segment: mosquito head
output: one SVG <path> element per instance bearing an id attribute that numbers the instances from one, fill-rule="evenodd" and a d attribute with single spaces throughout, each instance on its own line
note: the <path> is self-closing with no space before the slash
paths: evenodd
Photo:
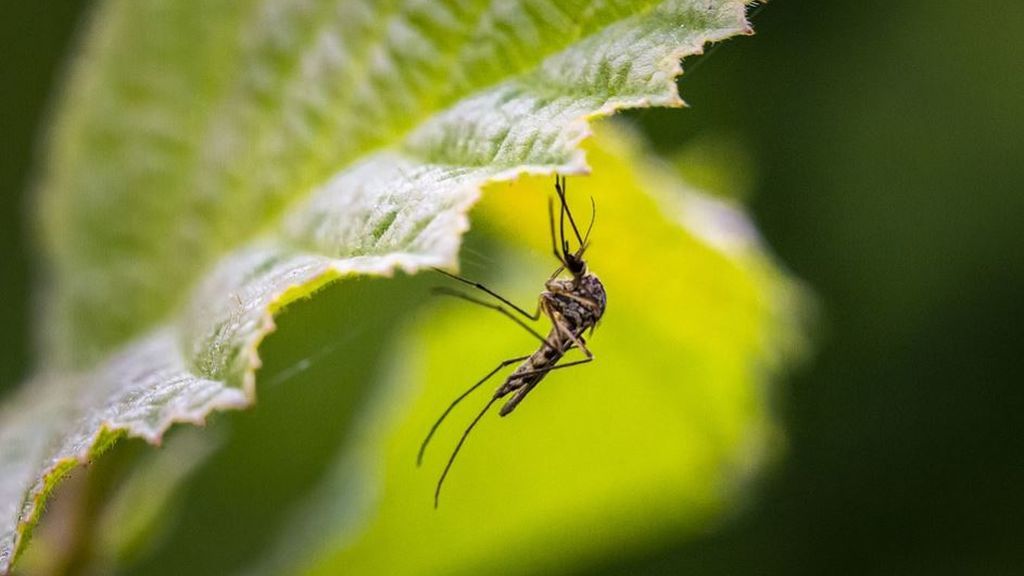
<path id="1" fill-rule="evenodd" d="M 571 273 L 574 277 L 579 277 L 586 274 L 587 268 L 585 260 L 583 258 L 583 252 L 585 247 L 581 247 L 576 253 L 564 253 L 564 261 L 566 270 Z"/>
<path id="2" fill-rule="evenodd" d="M 585 234 L 581 235 L 566 201 L 566 182 L 565 177 L 556 175 L 555 185 L 556 193 L 560 201 L 559 236 L 558 240 L 560 246 L 556 245 L 553 208 L 549 202 L 549 217 L 551 228 L 551 235 L 554 253 L 564 268 L 577 279 L 586 274 L 587 268 L 583 256 L 588 246 L 589 238 L 596 214 L 596 205 L 591 197 L 592 217 Z M 565 234 L 565 222 L 567 218 L 573 233 L 579 245 L 578 250 L 572 251 Z"/>

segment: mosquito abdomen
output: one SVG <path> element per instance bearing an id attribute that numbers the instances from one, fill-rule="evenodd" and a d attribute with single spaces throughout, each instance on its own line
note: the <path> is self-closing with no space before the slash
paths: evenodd
<path id="1" fill-rule="evenodd" d="M 505 382 L 495 393 L 495 398 L 502 398 L 514 392 L 515 394 L 500 410 L 500 415 L 505 416 L 512 412 L 522 400 L 547 374 L 565 354 L 565 350 L 572 345 L 572 341 L 562 341 L 558 339 L 559 333 L 555 329 L 548 335 L 548 341 L 556 344 L 556 346 L 544 344 L 527 359 L 518 366 L 513 373 L 509 375 Z"/>

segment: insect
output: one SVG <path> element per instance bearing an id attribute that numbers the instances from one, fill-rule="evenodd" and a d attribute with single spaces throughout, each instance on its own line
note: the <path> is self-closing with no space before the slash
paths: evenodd
<path id="1" fill-rule="evenodd" d="M 446 287 L 436 288 L 435 293 L 456 297 L 498 311 L 528 331 L 541 342 L 540 347 L 532 354 L 505 360 L 454 400 L 435 422 L 422 443 L 417 458 L 417 466 L 421 465 L 428 444 L 443 421 L 460 402 L 505 367 L 519 363 L 465 430 L 448 460 L 435 489 L 433 506 L 437 507 L 442 486 L 456 458 L 473 429 L 497 401 L 509 397 L 500 410 L 501 417 L 510 414 L 523 400 L 551 371 L 584 364 L 594 360 L 594 355 L 587 347 L 584 334 L 589 331 L 591 335 L 606 308 L 606 294 L 602 282 L 589 271 L 583 256 L 587 248 L 597 209 L 591 198 L 592 214 L 590 224 L 582 237 L 566 201 L 566 179 L 556 175 L 555 188 L 560 204 L 558 239 L 556 243 L 554 209 L 550 197 L 548 205 L 552 252 L 560 264 L 545 283 L 545 290 L 540 294 L 536 310 L 531 314 L 480 283 L 437 269 L 440 273 L 483 292 L 502 304 L 486 300 Z M 523 320 L 538 321 L 543 314 L 553 325 L 545 338 Z M 585 357 L 579 360 L 558 364 L 573 348 L 579 349 Z M 573 252 L 565 234 L 566 218 L 579 247 Z M 571 278 L 559 278 L 566 271 Z"/>

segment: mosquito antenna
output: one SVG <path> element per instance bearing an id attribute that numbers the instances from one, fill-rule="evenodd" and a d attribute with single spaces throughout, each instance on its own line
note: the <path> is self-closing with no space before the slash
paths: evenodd
<path id="1" fill-rule="evenodd" d="M 435 490 L 434 501 L 435 510 L 438 507 L 439 497 L 444 481 L 468 436 L 472 430 L 496 401 L 498 397 L 494 395 L 485 406 L 464 431 L 459 441 L 449 459 L 439 479 Z"/>
<path id="2" fill-rule="evenodd" d="M 559 193 L 564 209 L 568 216 L 573 231 L 580 245 L 582 246 L 584 242 L 581 236 L 567 203 L 566 196 L 567 188 L 565 176 L 562 176 L 562 184 Z"/>
<path id="3" fill-rule="evenodd" d="M 583 253 L 585 252 L 589 245 L 589 237 L 596 218 L 596 204 L 592 196 L 590 197 L 592 208 L 591 218 L 579 249 L 575 254 L 575 258 L 582 258 Z"/>
<path id="4" fill-rule="evenodd" d="M 592 196 L 591 197 L 592 213 L 590 222 L 587 229 L 581 244 L 581 251 L 582 253 L 582 248 L 586 246 L 589 240 L 589 237 L 596 218 L 596 204 Z"/>

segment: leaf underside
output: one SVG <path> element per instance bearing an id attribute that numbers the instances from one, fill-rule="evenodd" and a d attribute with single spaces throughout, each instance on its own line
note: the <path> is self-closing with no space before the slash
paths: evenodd
<path id="1" fill-rule="evenodd" d="M 157 444 L 173 422 L 202 423 L 214 411 L 245 408 L 254 402 L 259 343 L 274 329 L 273 315 L 284 306 L 348 274 L 413 273 L 427 266 L 454 266 L 468 211 L 487 182 L 513 179 L 522 173 L 582 173 L 588 169 L 578 144 L 589 135 L 588 120 L 627 107 L 682 105 L 675 87 L 681 57 L 700 52 L 705 43 L 748 32 L 742 1 L 588 2 L 345 2 L 273 0 L 224 3 L 110 0 L 98 6 L 59 111 L 38 193 L 44 276 L 38 375 L 2 407 L 0 423 L 0 571 L 9 571 L 57 482 L 74 466 L 89 461 L 125 434 Z"/>

